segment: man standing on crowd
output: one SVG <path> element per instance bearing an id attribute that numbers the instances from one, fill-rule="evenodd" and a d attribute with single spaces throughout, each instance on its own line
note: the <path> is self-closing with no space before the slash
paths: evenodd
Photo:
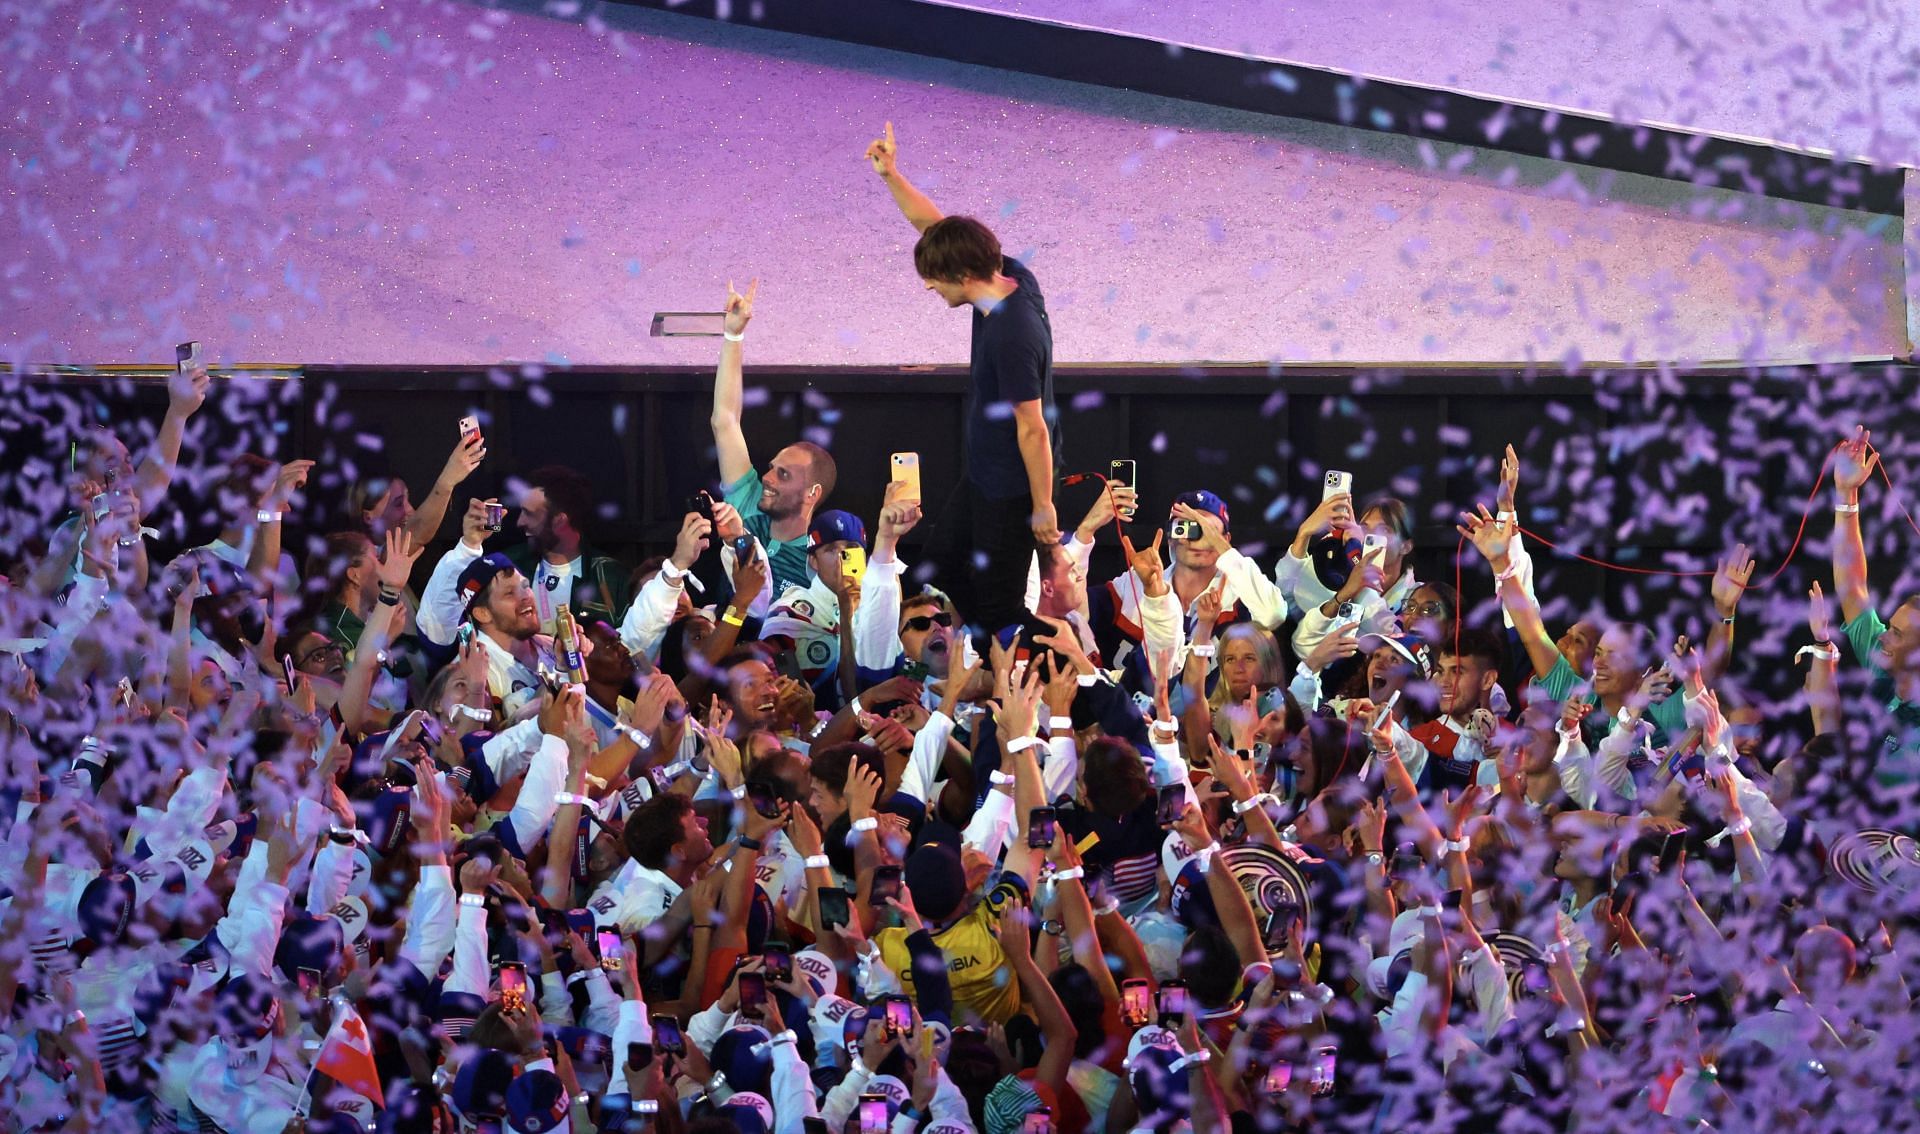
<path id="1" fill-rule="evenodd" d="M 884 137 L 871 143 L 865 155 L 905 216 L 921 234 L 914 251 L 915 267 L 925 286 L 953 307 L 968 305 L 973 308 L 969 403 L 966 415 L 966 479 L 955 491 L 941 520 L 943 541 L 956 574 L 971 577 L 972 594 L 956 598 L 990 632 L 1019 621 L 1034 543 L 1058 544 L 1060 536 L 1053 499 L 1056 415 L 1053 401 L 1051 328 L 1037 280 L 1020 261 L 1004 256 L 994 232 L 972 217 L 947 216 L 897 170 L 895 139 L 889 122 Z"/>
<path id="2" fill-rule="evenodd" d="M 716 447 L 725 502 L 737 510 L 744 530 L 758 539 L 766 550 L 774 583 L 770 593 L 778 596 L 792 587 L 807 588 L 812 582 L 808 571 L 809 533 L 815 512 L 834 487 L 837 471 L 833 458 L 822 446 L 801 440 L 776 452 L 765 474 L 755 471 L 741 424 L 743 397 L 742 346 L 757 290 L 757 279 L 742 295 L 730 285 L 723 326 L 724 339 L 716 375 L 710 423 Z M 722 540 L 733 538 L 724 516 L 716 514 Z"/>

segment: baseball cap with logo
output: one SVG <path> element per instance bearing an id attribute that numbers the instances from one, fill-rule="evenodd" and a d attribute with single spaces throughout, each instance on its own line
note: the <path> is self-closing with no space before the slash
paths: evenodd
<path id="1" fill-rule="evenodd" d="M 866 533 L 862 521 L 856 516 L 842 510 L 829 510 L 816 514 L 811 521 L 808 532 L 808 546 L 810 550 L 830 543 L 843 541 L 866 545 Z"/>
<path id="2" fill-rule="evenodd" d="M 838 990 L 838 974 L 833 962 L 824 954 L 816 950 L 808 949 L 792 954 L 792 963 L 795 970 L 805 976 L 815 993 L 816 998 L 823 997 Z"/>
<path id="3" fill-rule="evenodd" d="M 718 1108 L 722 1116 L 732 1122 L 742 1134 L 771 1134 L 774 1128 L 774 1110 L 769 1100 L 758 1092 L 744 1091 L 733 1094 Z"/>
<path id="4" fill-rule="evenodd" d="M 515 1078 L 507 1089 L 505 1099 L 506 1117 L 509 1127 L 518 1134 L 566 1134 L 571 1129 L 568 1117 L 570 1101 L 562 1081 L 554 1072 L 543 1069 L 529 1070 Z"/>

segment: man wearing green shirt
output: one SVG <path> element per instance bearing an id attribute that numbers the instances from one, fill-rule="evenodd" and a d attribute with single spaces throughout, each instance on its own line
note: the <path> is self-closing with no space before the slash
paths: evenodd
<path id="1" fill-rule="evenodd" d="M 740 423 L 743 400 L 742 345 L 757 288 L 756 280 L 743 295 L 730 286 L 724 322 L 724 338 L 716 377 L 710 421 L 720 467 L 724 500 L 738 512 L 742 529 L 757 538 L 767 551 L 773 582 L 770 593 L 777 596 L 791 586 L 807 587 L 811 582 L 808 571 L 808 532 L 813 516 L 835 484 L 836 468 L 832 457 L 822 446 L 801 440 L 778 451 L 763 474 L 755 470 Z M 734 539 L 742 530 L 725 524 L 717 533 L 723 541 Z"/>
<path id="2" fill-rule="evenodd" d="M 1891 722 L 1878 756 L 1876 777 L 1882 785 L 1893 786 L 1920 779 L 1920 595 L 1910 595 L 1897 606 L 1890 621 L 1883 621 L 1874 605 L 1867 581 L 1868 568 L 1859 519 L 1859 490 L 1870 478 L 1879 460 L 1870 443 L 1870 434 L 1863 428 L 1839 446 L 1834 459 L 1835 533 L 1832 543 L 1834 585 L 1846 620 L 1843 629 L 1857 660 L 1870 670 L 1873 698 L 1884 705 Z"/>

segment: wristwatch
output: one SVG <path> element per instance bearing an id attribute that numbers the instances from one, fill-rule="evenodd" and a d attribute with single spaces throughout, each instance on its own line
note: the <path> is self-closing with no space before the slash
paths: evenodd
<path id="1" fill-rule="evenodd" d="M 1369 866 L 1378 867 L 1384 866 L 1385 862 L 1385 857 L 1382 851 L 1368 851 L 1365 857 Z"/>
<path id="2" fill-rule="evenodd" d="M 1041 933 L 1058 936 L 1064 934 L 1064 923 L 1057 919 L 1045 919 L 1040 924 Z"/>

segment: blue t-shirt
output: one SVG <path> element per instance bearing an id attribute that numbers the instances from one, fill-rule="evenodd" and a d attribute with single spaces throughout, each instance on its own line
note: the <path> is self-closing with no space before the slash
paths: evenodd
<path id="1" fill-rule="evenodd" d="M 1056 408 L 1053 401 L 1052 346 L 1050 323 L 1036 278 L 1018 260 L 1004 256 L 1001 272 L 1019 285 L 990 313 L 973 310 L 969 401 L 966 422 L 966 449 L 969 479 L 987 499 L 1011 499 L 1026 495 L 1031 489 L 1018 445 L 1013 405 L 1039 399 L 1052 439 L 1056 469 L 1060 456 Z"/>

